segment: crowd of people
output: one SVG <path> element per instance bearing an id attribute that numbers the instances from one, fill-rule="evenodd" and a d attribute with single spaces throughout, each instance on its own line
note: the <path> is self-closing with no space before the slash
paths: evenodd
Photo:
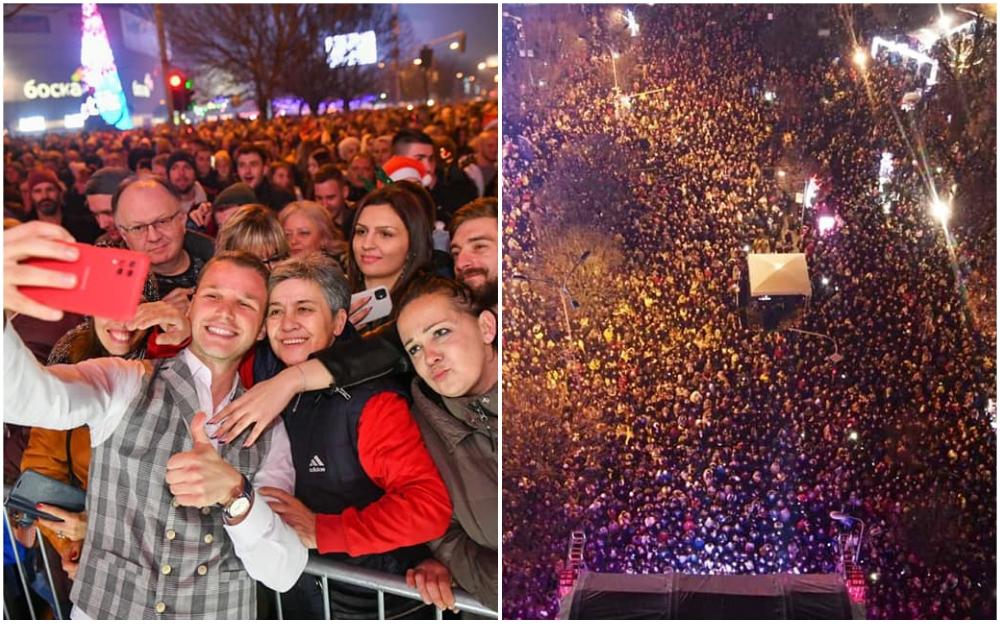
<path id="1" fill-rule="evenodd" d="M 863 68 L 851 63 L 849 47 L 797 33 L 802 54 L 779 57 L 762 52 L 762 34 L 796 7 L 674 5 L 641 12 L 641 36 L 630 39 L 610 7 L 579 7 L 580 37 L 560 39 L 563 46 L 587 45 L 590 62 L 570 65 L 546 58 L 555 69 L 544 83 L 516 85 L 523 106 L 504 112 L 504 265 L 508 275 L 530 275 L 504 288 L 503 613 L 506 618 L 553 618 L 558 612 L 557 584 L 573 530 L 586 533 L 585 567 L 598 572 L 719 574 L 832 573 L 839 569 L 838 537 L 859 530 L 831 519 L 830 511 L 857 517 L 867 526 L 859 561 L 868 582 L 866 606 L 870 618 L 996 618 L 996 434 L 987 411 L 996 387 L 995 278 L 995 61 L 986 57 L 965 105 L 990 113 L 977 130 L 950 125 L 947 80 L 927 93 L 912 113 L 899 110 L 900 98 L 918 83 L 912 65 L 869 60 Z M 749 252 L 806 253 L 813 296 L 790 327 L 823 334 L 830 339 L 750 324 L 739 303 Z M 621 260 L 612 265 L 586 258 L 562 290 L 552 287 L 568 274 L 539 274 L 570 232 L 585 232 L 575 250 L 603 245 L 617 248 Z M 774 169 L 792 151 L 805 155 L 821 183 L 816 207 L 805 210 Z M 948 235 L 929 213 L 931 180 L 941 193 L 958 184 Z M 894 154 L 891 206 L 884 207 L 877 182 L 880 154 Z M 835 229 L 821 234 L 815 223 L 820 209 L 835 216 Z M 583 290 L 594 294 L 571 311 L 561 298 Z M 878 33 L 858 14 L 859 41 Z M 981 22 L 979 35 L 995 43 L 995 27 Z M 545 14 L 521 15 L 526 32 Z"/>
<path id="2" fill-rule="evenodd" d="M 87 492 L 84 511 L 49 505 L 19 510 L 11 527 L 31 588 L 27 596 L 12 565 L 5 575 L 5 602 L 14 617 L 27 617 L 25 597 L 54 614 L 113 619 L 274 617 L 273 590 L 281 592 L 284 617 L 321 619 L 327 607 L 337 618 L 373 618 L 380 609 L 375 591 L 335 582 L 326 596 L 314 576 L 303 573 L 310 549 L 329 560 L 403 576 L 424 601 L 390 597 L 383 606 L 391 617 L 434 617 L 429 605 L 455 609 L 454 586 L 464 589 L 488 609 L 497 608 L 498 231 L 496 102 L 469 102 L 430 108 L 368 110 L 265 121 L 232 119 L 188 126 L 26 137 L 5 136 L 4 350 L 5 404 L 5 485 L 14 485 L 28 470 Z M 22 292 L 22 286 L 74 287 L 74 279 L 24 263 L 31 258 L 74 260 L 73 241 L 146 254 L 151 266 L 134 316 L 118 320 L 57 310 Z M 5 539 L 5 565 L 13 546 Z"/>

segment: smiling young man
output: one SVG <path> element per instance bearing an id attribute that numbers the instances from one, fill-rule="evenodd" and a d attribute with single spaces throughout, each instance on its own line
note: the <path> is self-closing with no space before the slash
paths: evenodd
<path id="1" fill-rule="evenodd" d="M 4 379 L 19 391 L 4 393 L 4 414 L 9 422 L 59 430 L 89 425 L 93 450 L 87 498 L 89 523 L 72 596 L 75 619 L 247 619 L 256 616 L 255 579 L 280 592 L 292 586 L 303 571 L 308 554 L 296 535 L 255 492 L 263 486 L 293 492 L 295 478 L 287 432 L 279 421 L 253 447 L 220 446 L 209 437 L 215 428 L 205 421 L 243 391 L 236 372 L 241 358 L 263 334 L 267 270 L 256 258 L 238 251 L 219 255 L 205 266 L 190 308 L 191 345 L 172 359 L 137 361 L 101 357 L 77 365 L 43 368 L 36 364 L 8 323 L 4 333 Z M 17 286 L 34 283 L 71 288 L 51 272 L 41 275 L 20 263 L 30 257 L 68 258 L 59 242 L 73 240 L 63 229 L 39 222 L 5 232 L 4 310 L 53 319 L 59 314 L 20 295 Z"/>
<path id="2" fill-rule="evenodd" d="M 264 147 L 256 144 L 247 144 L 240 146 L 236 153 L 236 166 L 239 179 L 252 188 L 259 202 L 266 205 L 277 213 L 289 203 L 295 201 L 295 197 L 286 191 L 272 186 L 267 178 L 268 152 Z"/>
<path id="3" fill-rule="evenodd" d="M 456 214 L 451 223 L 451 253 L 454 261 L 456 278 L 471 288 L 478 297 L 485 299 L 495 306 L 497 297 L 498 283 L 498 201 L 494 198 L 482 198 L 463 206 Z"/>

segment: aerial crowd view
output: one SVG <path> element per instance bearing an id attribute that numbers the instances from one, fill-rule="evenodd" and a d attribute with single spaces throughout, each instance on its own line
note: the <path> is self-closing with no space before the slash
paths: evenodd
<path id="1" fill-rule="evenodd" d="M 503 222 L 503 615 L 507 618 L 554 618 L 559 612 L 561 580 L 573 568 L 638 575 L 674 572 L 708 575 L 854 573 L 867 618 L 986 618 L 996 617 L 996 330 L 996 185 L 995 14 L 939 13 L 938 6 L 617 6 L 506 6 L 504 10 Z M 809 300 L 787 303 L 748 296 L 748 256 L 802 253 L 808 266 Z M 910 35 L 924 26 L 933 33 L 922 49 Z M 583 556 L 567 554 L 578 540 Z"/>

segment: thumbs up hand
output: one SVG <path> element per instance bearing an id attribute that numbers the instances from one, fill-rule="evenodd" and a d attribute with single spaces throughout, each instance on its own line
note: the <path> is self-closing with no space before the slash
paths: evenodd
<path id="1" fill-rule="evenodd" d="M 220 503 L 227 503 L 237 497 L 242 490 L 242 477 L 238 471 L 222 459 L 205 431 L 206 416 L 204 412 L 198 412 L 191 422 L 190 429 L 193 445 L 191 450 L 174 454 L 167 462 L 166 481 L 171 492 L 180 504 L 186 506 L 204 507 Z"/>

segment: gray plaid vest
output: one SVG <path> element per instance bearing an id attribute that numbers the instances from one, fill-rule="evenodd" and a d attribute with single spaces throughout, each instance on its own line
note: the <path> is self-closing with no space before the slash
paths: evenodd
<path id="1" fill-rule="evenodd" d="M 256 585 L 244 568 L 225 532 L 221 506 L 198 508 L 176 506 L 165 480 L 167 460 L 175 453 L 193 448 L 188 426 L 199 406 L 189 367 L 179 358 L 153 361 L 153 371 L 113 435 L 93 450 L 87 499 L 88 527 L 78 574 L 71 593 L 72 602 L 93 619 L 251 619 L 256 617 Z M 254 446 L 244 450 L 240 440 L 220 447 L 224 459 L 252 480 L 271 443 L 267 432 Z"/>

